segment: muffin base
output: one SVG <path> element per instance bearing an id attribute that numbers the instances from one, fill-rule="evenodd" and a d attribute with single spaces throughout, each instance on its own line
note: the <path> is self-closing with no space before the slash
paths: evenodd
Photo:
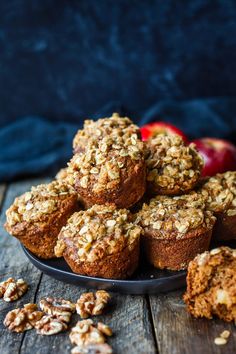
<path id="1" fill-rule="evenodd" d="M 137 241 L 131 250 L 127 247 L 120 252 L 115 253 L 107 256 L 100 260 L 93 262 L 79 262 L 76 254 L 73 249 L 68 248 L 64 251 L 63 256 L 65 260 L 72 270 L 74 272 L 79 274 L 84 275 L 95 277 L 114 279 L 125 279 L 131 276 L 134 272 L 138 266 L 139 256 L 139 241 Z"/>
<path id="2" fill-rule="evenodd" d="M 212 234 L 212 230 L 196 230 L 188 233 L 184 238 L 180 239 L 173 238 L 169 239 L 163 239 L 155 237 L 152 232 L 145 232 L 142 243 L 143 243 L 147 260 L 156 268 L 174 270 L 183 270 L 187 268 L 188 264 L 196 255 L 205 251 L 209 249 Z"/>

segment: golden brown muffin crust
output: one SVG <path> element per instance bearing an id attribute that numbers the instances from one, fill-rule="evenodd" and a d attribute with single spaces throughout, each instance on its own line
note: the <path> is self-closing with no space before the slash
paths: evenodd
<path id="1" fill-rule="evenodd" d="M 8 232 L 17 238 L 31 251 L 40 257 L 45 258 L 50 258 L 54 257 L 54 247 L 56 243 L 57 237 L 61 228 L 66 222 L 69 217 L 74 211 L 78 209 L 77 199 L 77 195 L 69 190 L 67 186 L 57 181 L 50 182 L 52 183 L 40 185 L 36 187 L 32 187 L 30 192 L 26 192 L 21 196 L 16 198 L 12 206 L 6 212 L 7 219 L 5 227 Z"/>

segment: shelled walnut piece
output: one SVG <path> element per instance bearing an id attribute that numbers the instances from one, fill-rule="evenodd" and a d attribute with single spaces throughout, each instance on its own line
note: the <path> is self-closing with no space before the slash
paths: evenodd
<path id="1" fill-rule="evenodd" d="M 107 326 L 101 323 L 96 326 L 92 320 L 90 319 L 85 319 L 87 320 L 78 321 L 75 327 L 73 327 L 69 336 L 70 339 L 72 344 L 76 344 L 78 346 L 84 346 L 94 344 L 101 344 L 105 343 L 105 336 L 109 336 L 113 335 L 111 329 Z"/>
<path id="2" fill-rule="evenodd" d="M 52 335 L 57 334 L 63 331 L 67 330 L 68 326 L 67 322 L 64 322 L 61 318 L 60 316 L 54 315 L 44 315 L 35 325 L 35 327 L 37 331 L 38 334 L 43 335 Z"/>
<path id="3" fill-rule="evenodd" d="M 95 294 L 91 292 L 87 293 L 83 293 L 78 300 L 76 304 L 76 310 L 80 317 L 84 319 L 88 318 L 91 314 L 93 316 L 102 314 L 103 310 L 107 304 L 110 299 L 110 296 L 106 291 L 102 290 L 97 290 Z"/>
<path id="4" fill-rule="evenodd" d="M 165 195 L 177 195 L 186 193 L 194 188 L 200 177 L 203 166 L 203 160 L 202 158 L 195 148 L 194 144 L 186 145 L 180 136 L 173 134 L 168 135 L 160 134 L 153 139 L 149 139 L 146 143 L 147 149 L 146 161 L 147 167 L 147 189 L 150 195 L 160 194 Z"/>
<path id="5" fill-rule="evenodd" d="M 112 354 L 113 352 L 111 346 L 110 346 L 106 343 L 102 343 L 104 344 L 92 344 L 84 346 L 77 346 L 72 349 L 71 354 Z"/>
<path id="6" fill-rule="evenodd" d="M 71 316 L 75 311 L 75 304 L 67 300 L 60 298 L 47 297 L 40 300 L 39 305 L 42 311 L 44 312 L 48 315 L 57 316 L 58 319 L 64 322 L 69 323 Z"/>
<path id="7" fill-rule="evenodd" d="M 17 300 L 25 294 L 28 289 L 28 284 L 22 279 L 15 280 L 15 279 L 11 277 L 7 279 L 7 280 L 0 283 L 0 298 L 4 298 L 2 299 L 7 302 L 11 302 Z"/>
<path id="8" fill-rule="evenodd" d="M 4 325 L 11 331 L 19 333 L 29 330 L 35 327 L 36 323 L 42 318 L 43 314 L 43 312 L 37 310 L 37 305 L 35 304 L 30 303 L 25 305 L 24 304 L 24 308 L 21 308 L 10 311 L 6 316 L 4 321 Z"/>

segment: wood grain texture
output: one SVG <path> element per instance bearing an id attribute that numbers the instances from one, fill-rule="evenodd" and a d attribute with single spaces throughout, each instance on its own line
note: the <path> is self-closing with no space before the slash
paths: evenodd
<path id="1" fill-rule="evenodd" d="M 130 354 L 134 353 L 141 354 L 152 354 L 156 353 L 155 343 L 153 337 L 147 302 L 143 296 L 124 296 L 113 293 L 111 302 L 103 316 L 97 316 L 93 318 L 95 322 L 101 321 L 110 326 L 114 332 L 114 336 L 109 338 L 108 342 L 113 348 L 115 353 Z M 29 331 L 25 335 L 21 349 L 21 353 L 30 354 L 37 348 L 37 354 L 51 354 L 52 348 L 59 354 L 69 354 L 72 347 L 68 338 L 69 331 L 50 337 L 37 335 L 35 331 Z M 53 279 L 44 274 L 37 293 L 37 302 L 43 297 L 48 295 L 76 301 L 82 292 L 89 291 L 73 285 L 68 285 Z M 80 318 L 77 314 L 73 314 L 72 327 Z"/>
<path id="2" fill-rule="evenodd" d="M 235 354 L 236 350 L 236 335 L 235 326 L 232 324 L 226 323 L 220 320 L 195 319 L 187 313 L 184 303 L 182 299 L 183 291 L 176 291 L 166 294 L 162 294 L 158 296 L 150 296 L 150 303 L 157 341 L 160 354 L 193 354 L 197 353 L 212 354 L 218 354 L 222 353 L 226 354 Z M 227 344 L 223 346 L 218 346 L 214 344 L 214 339 L 219 336 L 222 331 L 227 329 L 232 333 Z"/>

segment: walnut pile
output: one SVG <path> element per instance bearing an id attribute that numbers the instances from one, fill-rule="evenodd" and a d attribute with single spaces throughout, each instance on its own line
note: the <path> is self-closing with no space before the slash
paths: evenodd
<path id="1" fill-rule="evenodd" d="M 101 344 L 105 343 L 106 339 L 105 336 L 111 336 L 112 332 L 110 328 L 104 324 L 100 323 L 98 323 L 97 327 L 91 319 L 85 319 L 87 320 L 78 321 L 75 327 L 73 327 L 69 336 L 70 339 L 72 344 L 76 344 L 78 346 L 84 346 L 92 344 Z"/>
<path id="2" fill-rule="evenodd" d="M 10 311 L 6 316 L 4 321 L 4 325 L 11 331 L 19 333 L 29 330 L 35 327 L 36 323 L 42 318 L 43 314 L 43 312 L 37 310 L 37 305 L 35 304 L 30 303 L 25 305 L 24 304 L 24 308 L 21 308 Z"/>
<path id="3" fill-rule="evenodd" d="M 28 289 L 28 284 L 22 279 L 15 280 L 15 279 L 11 277 L 7 279 L 7 280 L 0 283 L 0 298 L 4 298 L 2 299 L 7 302 L 11 302 L 17 300 L 25 294 Z"/>
<path id="4" fill-rule="evenodd" d="M 72 349 L 71 354 L 112 354 L 113 352 L 111 346 L 110 346 L 106 343 L 102 343 L 104 344 L 92 344 L 84 346 L 77 346 Z"/>
<path id="5" fill-rule="evenodd" d="M 95 293 L 95 294 L 91 292 L 85 293 L 82 294 L 78 300 L 76 304 L 76 310 L 78 314 L 79 314 L 81 318 L 85 319 L 92 315 L 93 316 L 102 314 L 103 310 L 107 304 L 110 299 L 110 295 L 105 291 L 104 290 L 100 290 Z"/>
<path id="6" fill-rule="evenodd" d="M 67 242 L 73 242 L 78 249 L 78 259 L 81 261 L 93 262 L 106 256 L 107 255 L 122 251 L 127 245 L 132 250 L 135 243 L 140 236 L 142 231 L 141 227 L 135 224 L 131 213 L 125 209 L 118 209 L 113 205 L 95 205 L 87 210 L 74 213 L 70 218 L 65 226 L 61 229 L 55 249 L 55 253 L 57 257 L 62 257 Z"/>

